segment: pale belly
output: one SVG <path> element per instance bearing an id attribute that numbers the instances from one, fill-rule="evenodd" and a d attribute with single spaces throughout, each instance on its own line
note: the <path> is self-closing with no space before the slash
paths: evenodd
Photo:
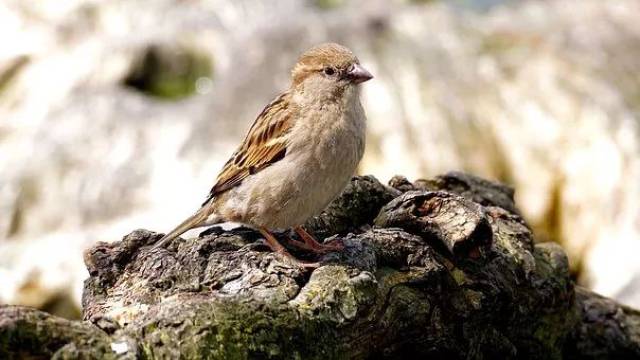
<path id="1" fill-rule="evenodd" d="M 303 151 L 293 153 L 244 181 L 241 185 L 230 191 L 227 200 L 221 208 L 221 215 L 228 220 L 238 221 L 254 227 L 279 228 L 287 228 L 302 224 L 309 218 L 320 213 L 324 208 L 342 192 L 354 174 L 364 149 L 363 139 L 355 141 L 353 132 L 334 136 L 330 144 L 321 144 L 312 151 Z"/>

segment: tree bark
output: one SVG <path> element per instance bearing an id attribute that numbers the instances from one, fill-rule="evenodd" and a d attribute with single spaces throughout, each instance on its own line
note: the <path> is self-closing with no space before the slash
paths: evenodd
<path id="1" fill-rule="evenodd" d="M 245 227 L 226 232 L 216 226 L 202 233 L 199 238 L 177 240 L 166 249 L 152 250 L 150 246 L 163 235 L 138 229 L 117 242 L 97 244 L 86 252 L 85 259 L 89 273 L 83 297 L 84 322 L 66 321 L 32 309 L 8 306 L 0 307 L 0 358 L 39 357 L 221 358 L 354 359 L 420 357 L 481 359 L 506 358 L 561 359 L 640 357 L 640 313 L 578 287 L 570 280 L 567 257 L 558 245 L 550 243 L 537 244 L 513 203 L 513 191 L 508 187 L 461 173 L 450 173 L 431 180 L 411 182 L 396 176 L 387 187 L 371 177 L 355 177 L 343 194 L 322 214 L 308 222 L 307 228 L 321 239 L 343 241 L 345 249 L 319 257 L 322 266 L 312 271 L 269 251 L 259 242 L 260 234 Z M 284 244 L 292 232 L 281 232 L 276 234 Z M 291 249 L 299 258 L 309 255 Z"/>

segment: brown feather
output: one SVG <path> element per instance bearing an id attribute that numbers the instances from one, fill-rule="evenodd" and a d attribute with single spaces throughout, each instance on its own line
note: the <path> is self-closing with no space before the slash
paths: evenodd
<path id="1" fill-rule="evenodd" d="M 268 105 L 264 109 L 258 116 L 241 145 L 226 163 L 218 176 L 217 180 L 203 206 L 216 196 L 240 184 L 247 176 L 257 173 L 272 164 L 282 159 L 286 153 L 286 135 L 293 124 L 292 120 L 294 110 L 289 100 L 290 94 L 285 91 Z"/>
<path id="2" fill-rule="evenodd" d="M 294 87 L 303 82 L 305 78 L 315 73 L 322 71 L 324 67 L 329 66 L 333 67 L 339 71 L 344 70 L 350 65 L 354 63 L 359 63 L 357 57 L 347 48 L 341 45 L 334 43 L 326 43 L 314 47 L 308 50 L 300 56 L 296 64 L 292 70 L 292 83 Z"/>
<path id="3" fill-rule="evenodd" d="M 297 203 L 289 206 L 288 213 L 276 212 L 249 214 L 238 208 L 238 204 L 228 201 L 227 196 L 232 194 L 219 195 L 240 185 L 246 179 L 288 156 L 291 149 L 290 136 L 299 133 L 291 130 L 297 121 L 320 121 L 321 127 L 330 119 L 346 120 L 338 114 L 315 114 L 324 111 L 322 106 L 310 115 L 304 109 L 312 102 L 334 101 L 343 95 L 344 89 L 353 83 L 350 77 L 358 60 L 349 49 L 334 43 L 318 45 L 302 54 L 293 69 L 291 88 L 272 101 L 257 117 L 244 140 L 224 166 L 206 201 L 198 211 L 161 239 L 154 247 L 164 246 L 187 230 L 225 220 L 248 222 L 255 225 L 266 224 L 285 227 L 299 223 L 319 208 L 339 192 L 340 182 L 347 182 L 362 154 L 364 141 L 364 114 L 356 93 L 349 101 L 352 112 L 347 114 L 355 135 L 351 132 L 345 137 L 335 133 L 329 133 L 325 140 L 342 142 L 338 148 L 347 147 L 352 156 L 337 159 L 342 165 L 331 167 L 339 180 L 327 186 L 325 179 L 311 176 L 311 180 L 323 185 L 319 193 L 304 199 L 296 199 Z M 264 190 L 274 192 L 275 198 L 257 196 L 249 200 L 260 202 L 269 209 L 269 202 L 281 202 L 290 195 L 282 192 L 284 188 L 273 182 L 281 180 L 279 174 L 267 172 L 257 176 L 255 183 L 249 183 L 238 189 L 241 197 L 247 192 L 253 193 Z M 281 168 L 284 176 L 296 171 L 285 167 Z M 324 152 L 330 157 L 336 154 Z M 274 187 L 265 186 L 265 182 Z"/>
<path id="4" fill-rule="evenodd" d="M 258 172 L 283 158 L 286 153 L 286 135 L 293 124 L 293 119 L 296 115 L 291 100 L 291 94 L 287 91 L 279 96 L 263 109 L 254 122 L 243 142 L 225 165 L 218 177 L 217 181 L 203 205 L 207 203 L 218 195 L 238 185 L 248 176 Z M 292 72 L 293 87 L 311 73 L 320 71 L 326 66 L 330 65 L 339 70 L 346 69 L 350 64 L 359 62 L 350 50 L 338 44 L 328 43 L 314 47 L 302 54 Z"/>

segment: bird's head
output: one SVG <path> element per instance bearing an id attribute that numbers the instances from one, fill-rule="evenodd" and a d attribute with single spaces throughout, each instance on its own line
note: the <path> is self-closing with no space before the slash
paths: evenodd
<path id="1" fill-rule="evenodd" d="M 292 71 L 292 89 L 320 99 L 327 97 L 339 98 L 348 88 L 355 88 L 359 84 L 374 78 L 365 68 L 361 66 L 358 59 L 347 47 L 334 43 L 327 43 L 313 47 L 302 54 Z"/>

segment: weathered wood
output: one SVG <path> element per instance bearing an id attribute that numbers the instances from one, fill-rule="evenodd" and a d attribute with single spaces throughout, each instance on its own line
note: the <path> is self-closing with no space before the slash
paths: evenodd
<path id="1" fill-rule="evenodd" d="M 640 313 L 578 288 L 577 292 L 569 276 L 567 257 L 557 244 L 536 244 L 530 231 L 512 203 L 512 193 L 506 187 L 462 174 L 448 174 L 435 180 L 412 183 L 396 177 L 388 188 L 371 177 L 356 177 L 342 196 L 318 217 L 309 221 L 308 227 L 328 241 L 338 239 L 345 244 L 345 250 L 327 254 L 317 260 L 323 265 L 314 270 L 304 269 L 271 252 L 257 240 L 261 238 L 258 232 L 244 228 L 227 231 L 214 227 L 202 233 L 199 238 L 176 241 L 169 248 L 152 250 L 150 245 L 162 235 L 139 229 L 112 244 L 100 243 L 87 251 L 85 259 L 90 275 L 86 282 L 83 300 L 85 322 L 68 322 L 34 310 L 12 307 L 0 308 L 0 358 L 17 358 L 23 355 L 70 357 L 81 355 L 88 357 L 121 356 L 144 358 L 204 358 L 239 359 L 255 358 L 344 359 L 423 357 L 476 359 L 493 358 L 555 359 L 566 358 L 614 358 L 640 354 Z M 292 233 L 280 232 L 281 241 Z"/>

